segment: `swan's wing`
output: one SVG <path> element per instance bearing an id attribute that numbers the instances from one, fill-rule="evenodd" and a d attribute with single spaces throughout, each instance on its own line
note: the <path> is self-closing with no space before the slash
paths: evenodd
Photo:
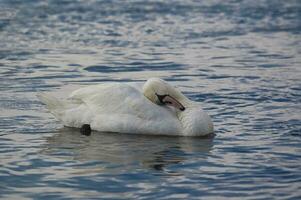
<path id="1" fill-rule="evenodd" d="M 80 96 L 81 101 L 85 103 L 88 107 L 96 113 L 118 114 L 137 115 L 141 115 L 140 113 L 146 112 L 146 110 L 150 110 L 157 106 L 151 102 L 138 90 L 136 88 L 126 84 L 106 84 L 105 86 L 101 85 L 97 87 L 90 88 L 77 94 L 77 100 Z M 89 91 L 90 95 L 86 95 Z"/>
<path id="2" fill-rule="evenodd" d="M 111 83 L 105 83 L 107 84 L 102 84 L 94 85 L 83 87 L 73 91 L 68 97 L 69 100 L 73 100 L 82 101 L 87 98 L 98 93 L 100 93 L 107 88 L 109 88 L 117 84 Z"/>
<path id="3" fill-rule="evenodd" d="M 143 83 L 137 82 L 132 82 L 128 83 L 107 83 L 95 85 L 88 86 L 75 90 L 70 94 L 68 98 L 69 100 L 73 100 L 82 101 L 88 97 L 94 96 L 94 95 L 98 94 L 111 93 L 111 91 L 117 92 L 121 92 L 118 94 L 122 94 L 125 92 L 121 90 L 135 89 L 140 93 L 142 94 L 142 89 Z"/>
<path id="4" fill-rule="evenodd" d="M 84 87 L 79 89 L 72 92 L 68 98 L 68 100 L 75 101 L 82 104 L 85 104 L 92 110 L 96 113 L 106 113 L 133 114 L 137 114 L 134 110 L 141 110 L 145 105 L 150 106 L 149 103 L 153 104 L 142 94 L 140 89 L 138 85 L 134 85 L 121 83 L 105 83 L 107 84 L 102 84 Z"/>
<path id="5" fill-rule="evenodd" d="M 92 129 L 101 131 L 105 131 L 129 133 L 164 134 L 177 134 L 180 129 L 180 124 L 174 113 L 170 110 L 162 106 L 159 106 L 153 103 L 144 96 L 139 89 L 139 86 L 134 87 L 127 84 L 119 84 L 105 84 L 93 86 L 89 86 L 75 91 L 68 97 L 73 100 L 80 101 L 81 106 L 80 115 L 87 115 L 86 119 L 90 119 L 86 122 L 91 124 Z M 69 117 L 73 118 L 70 114 Z M 73 115 L 73 109 L 71 115 Z"/>

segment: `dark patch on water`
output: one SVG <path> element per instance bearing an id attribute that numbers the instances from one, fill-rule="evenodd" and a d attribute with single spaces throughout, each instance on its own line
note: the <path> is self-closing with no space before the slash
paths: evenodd
<path id="1" fill-rule="evenodd" d="M 183 65 L 172 63 L 167 62 L 165 63 L 155 63 L 151 64 L 134 62 L 134 63 L 125 64 L 124 66 L 111 66 L 113 67 L 102 65 L 90 66 L 85 68 L 85 70 L 93 72 L 109 73 L 118 72 L 125 72 L 144 71 L 152 71 L 173 70 L 183 70 Z"/>

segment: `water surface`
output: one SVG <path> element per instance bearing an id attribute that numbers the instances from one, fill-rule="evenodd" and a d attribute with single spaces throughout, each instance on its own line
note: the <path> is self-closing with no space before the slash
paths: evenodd
<path id="1" fill-rule="evenodd" d="M 301 84 L 300 80 L 301 74 L 301 4 L 299 0 L 213 1 L 129 1 L 79 1 L 60 0 L 38 1 L 0 0 L 0 198 L 71 199 L 95 198 L 136 199 L 301 199 Z M 215 137 L 203 138 L 159 137 L 95 133 L 88 137 L 80 134 L 78 130 L 65 128 L 49 114 L 36 97 L 36 93 L 42 91 L 54 91 L 70 85 L 81 86 L 113 81 L 123 82 L 144 81 L 151 77 L 161 77 L 177 86 L 191 99 L 202 103 L 204 108 L 211 116 L 215 126 Z"/>

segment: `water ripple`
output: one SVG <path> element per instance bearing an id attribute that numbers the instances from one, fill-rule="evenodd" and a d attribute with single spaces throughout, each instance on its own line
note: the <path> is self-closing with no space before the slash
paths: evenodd
<path id="1" fill-rule="evenodd" d="M 296 199 L 300 197 L 301 124 L 300 111 L 301 94 L 300 73 L 300 30 L 300 2 L 295 0 L 281 1 L 254 0 L 222 1 L 163 1 L 159 0 L 149 1 L 71 1 L 67 0 L 35 1 L 1 0 L 0 5 L 0 156 L 1 163 L 0 174 L 1 183 L 0 198 L 15 199 L 21 198 L 48 199 L 86 198 L 143 199 Z M 191 99 L 200 102 L 211 116 L 215 126 L 215 135 L 208 138 L 182 138 L 123 135 L 93 132 L 90 137 L 81 135 L 77 129 L 62 128 L 61 124 L 51 116 L 36 97 L 37 92 L 62 90 L 68 87 L 72 88 L 106 82 L 142 82 L 151 77 L 161 77 L 175 85 Z"/>

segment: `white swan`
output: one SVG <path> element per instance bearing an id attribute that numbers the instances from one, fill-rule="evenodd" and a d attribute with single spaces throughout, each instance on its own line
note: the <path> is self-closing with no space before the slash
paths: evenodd
<path id="1" fill-rule="evenodd" d="M 45 104 L 52 114 L 66 126 L 71 127 L 80 127 L 84 124 L 90 124 L 92 130 L 107 132 L 159 135 L 199 136 L 207 135 L 213 132 L 213 125 L 211 120 L 207 113 L 203 111 L 199 103 L 190 100 L 186 97 L 178 90 L 163 80 L 158 78 L 150 78 L 143 86 L 142 90 L 129 84 L 121 83 L 108 83 L 85 87 L 74 91 L 68 98 L 61 100 L 51 95 L 43 93 L 38 94 L 39 99 Z"/>

